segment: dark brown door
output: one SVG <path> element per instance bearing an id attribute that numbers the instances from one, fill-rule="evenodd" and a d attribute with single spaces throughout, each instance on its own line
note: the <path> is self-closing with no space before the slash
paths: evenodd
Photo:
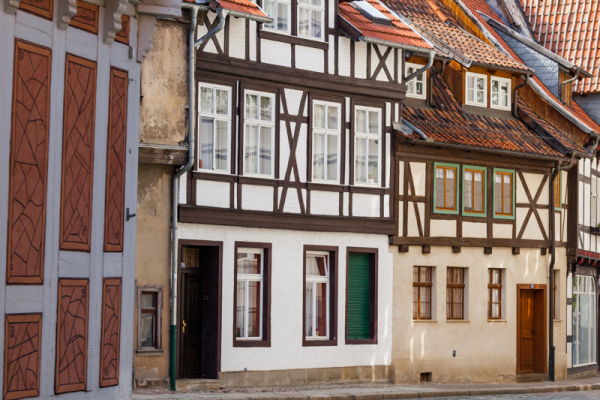
<path id="1" fill-rule="evenodd" d="M 182 335 L 182 367 L 181 374 L 183 378 L 201 378 L 202 362 L 202 309 L 201 305 L 202 299 L 202 281 L 200 273 L 186 273 L 182 275 L 184 279 L 183 286 L 184 287 L 183 294 L 183 312 L 181 325 Z"/>
<path id="2" fill-rule="evenodd" d="M 535 340 L 537 332 L 535 331 L 534 316 L 534 290 L 521 290 L 520 306 L 521 310 L 520 337 L 520 373 L 531 373 L 535 372 L 534 368 L 535 348 Z M 543 334 L 543 332 L 538 333 Z"/>

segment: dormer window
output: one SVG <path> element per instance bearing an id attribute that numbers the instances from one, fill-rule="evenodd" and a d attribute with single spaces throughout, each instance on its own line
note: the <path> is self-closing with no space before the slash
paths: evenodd
<path id="1" fill-rule="evenodd" d="M 426 80 L 423 72 L 406 83 L 407 87 L 407 96 L 413 98 L 426 99 Z M 408 76 L 424 66 L 416 64 L 409 63 L 405 63 L 405 76 Z"/>
<path id="2" fill-rule="evenodd" d="M 392 24 L 389 18 L 367 1 L 363 0 L 358 1 L 354 1 L 350 3 L 350 5 L 371 21 L 384 24 Z"/>
<path id="3" fill-rule="evenodd" d="M 264 28 L 269 29 L 280 31 L 286 33 L 290 33 L 290 24 L 289 22 L 291 18 L 290 13 L 291 8 L 289 0 L 265 0 L 264 3 L 265 11 L 269 16 L 273 18 L 273 22 L 263 24 Z"/>
<path id="4" fill-rule="evenodd" d="M 511 80 L 506 78 L 495 77 L 491 77 L 491 108 L 498 109 L 507 110 L 511 110 L 511 98 L 510 94 L 511 86 Z"/>
<path id="5" fill-rule="evenodd" d="M 298 5 L 298 36 L 319 39 L 323 39 L 322 26 L 323 28 L 325 10 L 323 2 L 326 0 L 299 0 Z"/>
<path id="6" fill-rule="evenodd" d="M 482 74 L 467 72 L 466 75 L 466 99 L 465 104 L 470 105 L 482 107 L 487 107 L 487 76 Z"/>

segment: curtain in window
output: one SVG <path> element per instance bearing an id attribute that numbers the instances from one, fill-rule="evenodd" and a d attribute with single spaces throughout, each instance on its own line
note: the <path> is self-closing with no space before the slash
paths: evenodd
<path id="1" fill-rule="evenodd" d="M 245 166 L 244 171 L 247 173 L 258 173 L 258 127 L 255 125 L 246 125 L 245 152 Z"/>
<path id="2" fill-rule="evenodd" d="M 213 151 L 214 143 L 213 145 L 214 135 L 214 120 L 202 118 L 201 123 L 200 157 L 202 162 L 202 168 L 207 169 L 213 169 Z M 226 143 L 225 145 L 225 158 L 226 156 Z"/>

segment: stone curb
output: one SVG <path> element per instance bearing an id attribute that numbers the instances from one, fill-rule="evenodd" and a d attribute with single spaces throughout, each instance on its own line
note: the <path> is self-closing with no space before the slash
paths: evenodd
<path id="1" fill-rule="evenodd" d="M 468 396 L 498 395 L 515 394 L 546 393 L 550 393 L 570 391 L 591 391 L 600 390 L 600 384 L 587 384 L 583 385 L 570 385 L 552 386 L 501 388 L 477 389 L 449 390 L 437 390 L 406 392 L 383 392 L 375 391 L 368 393 L 353 394 L 349 393 L 334 393 L 330 394 L 324 393 L 306 394 L 296 393 L 287 395 L 282 393 L 272 394 L 262 393 L 258 393 L 254 396 L 226 397 L 223 398 L 206 396 L 198 397 L 199 400 L 217 400 L 221 399 L 228 400 L 374 400 L 399 399 L 430 398 Z M 190 398 L 185 398 L 169 397 L 168 400 L 190 400 Z M 164 400 L 164 398 L 157 397 L 156 399 L 147 398 L 143 400 Z"/>

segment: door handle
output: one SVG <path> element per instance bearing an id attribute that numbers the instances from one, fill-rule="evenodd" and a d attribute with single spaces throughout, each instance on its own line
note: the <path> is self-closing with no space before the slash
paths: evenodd
<path id="1" fill-rule="evenodd" d="M 531 334 L 534 338 L 535 334 L 535 330 L 533 328 L 531 331 Z"/>
<path id="2" fill-rule="evenodd" d="M 182 333 L 185 333 L 186 323 L 184 319 L 182 322 Z"/>

